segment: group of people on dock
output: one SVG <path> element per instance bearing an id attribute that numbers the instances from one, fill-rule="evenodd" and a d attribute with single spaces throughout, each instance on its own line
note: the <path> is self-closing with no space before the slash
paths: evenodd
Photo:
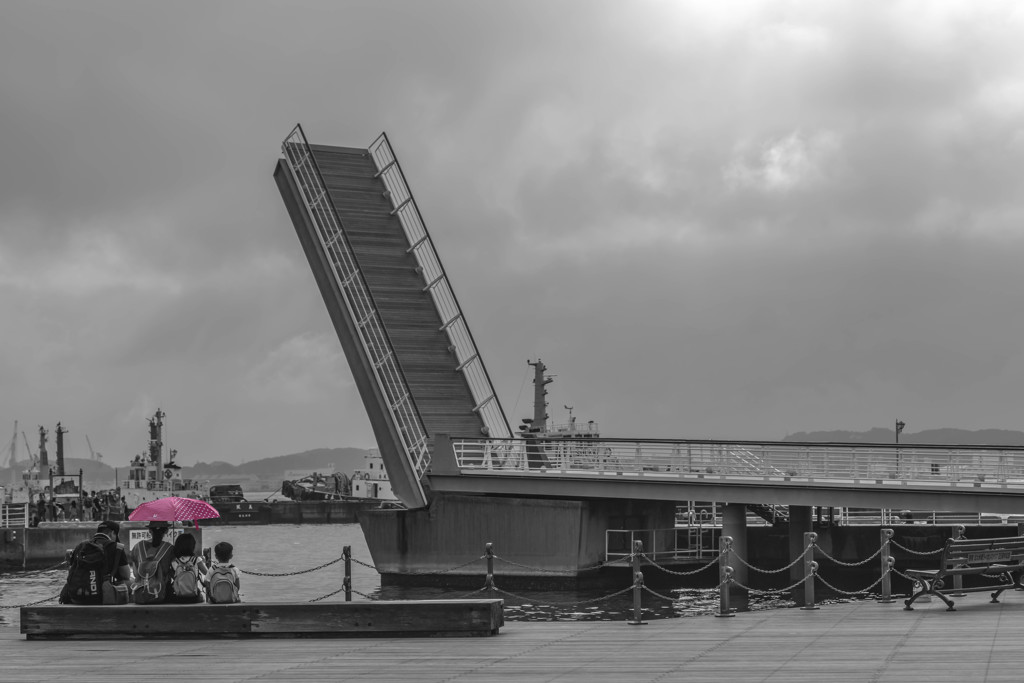
<path id="1" fill-rule="evenodd" d="M 120 524 L 112 519 L 100 522 L 92 539 L 79 543 L 70 555 L 68 576 L 59 598 L 61 604 L 125 604 L 132 602 L 139 604 L 180 603 L 228 603 L 239 602 L 240 577 L 238 569 L 232 564 L 233 548 L 229 542 L 219 542 L 213 549 L 213 558 L 197 554 L 195 537 L 187 533 L 179 534 L 173 544 L 164 539 L 170 528 L 168 522 L 154 521 L 147 526 L 151 538 L 138 541 L 128 552 L 119 540 Z"/>
<path id="2" fill-rule="evenodd" d="M 91 491 L 86 493 L 83 489 L 81 497 L 81 507 L 77 499 L 73 498 L 66 505 L 52 497 L 48 500 L 44 493 L 39 493 L 36 502 L 30 501 L 31 515 L 30 526 L 38 526 L 40 522 L 83 521 L 95 521 L 117 516 L 126 519 L 128 514 L 126 501 L 123 496 L 119 498 L 115 491 Z"/>

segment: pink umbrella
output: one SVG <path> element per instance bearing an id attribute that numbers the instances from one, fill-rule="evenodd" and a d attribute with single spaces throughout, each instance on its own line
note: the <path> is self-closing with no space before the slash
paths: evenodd
<path id="1" fill-rule="evenodd" d="M 130 521 L 175 521 L 207 519 L 220 517 L 218 512 L 213 506 L 203 501 L 189 498 L 173 497 L 161 498 L 141 504 L 133 510 L 129 517 Z"/>

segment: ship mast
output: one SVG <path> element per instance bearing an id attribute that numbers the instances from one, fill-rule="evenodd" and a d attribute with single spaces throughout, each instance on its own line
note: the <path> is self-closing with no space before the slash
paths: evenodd
<path id="1" fill-rule="evenodd" d="M 162 472 L 164 468 L 163 457 L 163 417 L 166 415 L 158 408 L 153 418 L 149 419 L 150 429 L 149 456 L 150 462 L 156 466 L 158 474 Z"/>
<path id="2" fill-rule="evenodd" d="M 528 365 L 533 366 L 535 374 L 533 382 L 534 384 L 534 410 L 531 426 L 534 433 L 547 431 L 547 423 L 548 417 L 547 408 L 548 404 L 546 400 L 547 391 L 545 386 L 553 381 L 553 376 L 544 375 L 547 369 L 542 360 L 538 358 L 536 362 L 528 361 Z"/>

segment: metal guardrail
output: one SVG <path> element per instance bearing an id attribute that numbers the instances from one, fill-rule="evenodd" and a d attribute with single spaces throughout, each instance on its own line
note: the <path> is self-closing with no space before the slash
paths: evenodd
<path id="1" fill-rule="evenodd" d="M 562 476 L 625 473 L 659 480 L 672 479 L 711 478 L 739 480 L 790 481 L 801 483 L 854 483 L 861 485 L 919 484 L 950 488 L 967 486 L 1024 490 L 1024 449 L 1003 447 L 864 444 L 796 444 L 784 442 L 746 442 L 591 439 L 526 440 L 522 439 L 459 439 L 452 442 L 458 466 L 465 471 L 501 471 L 543 475 L 557 471 Z"/>
<path id="2" fill-rule="evenodd" d="M 382 134 L 369 148 L 380 177 L 387 188 L 387 194 L 394 208 L 392 214 L 398 216 L 409 244 L 408 250 L 417 260 L 418 268 L 443 323 L 441 329 L 447 334 L 454 357 L 456 369 L 464 375 L 473 397 L 475 408 L 485 425 L 487 435 L 494 438 L 511 438 L 511 431 L 476 345 L 415 201 L 386 135 Z"/>
<path id="3" fill-rule="evenodd" d="M 28 503 L 5 503 L 0 505 L 0 528 L 24 528 L 29 526 L 29 522 L 30 516 Z"/>

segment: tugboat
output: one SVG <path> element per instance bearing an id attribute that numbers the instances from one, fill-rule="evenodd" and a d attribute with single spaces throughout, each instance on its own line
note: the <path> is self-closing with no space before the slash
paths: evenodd
<path id="1" fill-rule="evenodd" d="M 177 454 L 177 450 L 171 449 L 164 455 L 163 429 L 165 413 L 158 409 L 153 417 L 149 419 L 149 443 L 147 452 L 134 457 L 129 466 L 128 479 L 120 481 L 121 493 L 129 510 L 133 509 L 142 503 L 170 496 L 208 500 L 209 493 L 207 484 L 195 480 L 183 478 L 181 468 L 174 460 Z"/>

